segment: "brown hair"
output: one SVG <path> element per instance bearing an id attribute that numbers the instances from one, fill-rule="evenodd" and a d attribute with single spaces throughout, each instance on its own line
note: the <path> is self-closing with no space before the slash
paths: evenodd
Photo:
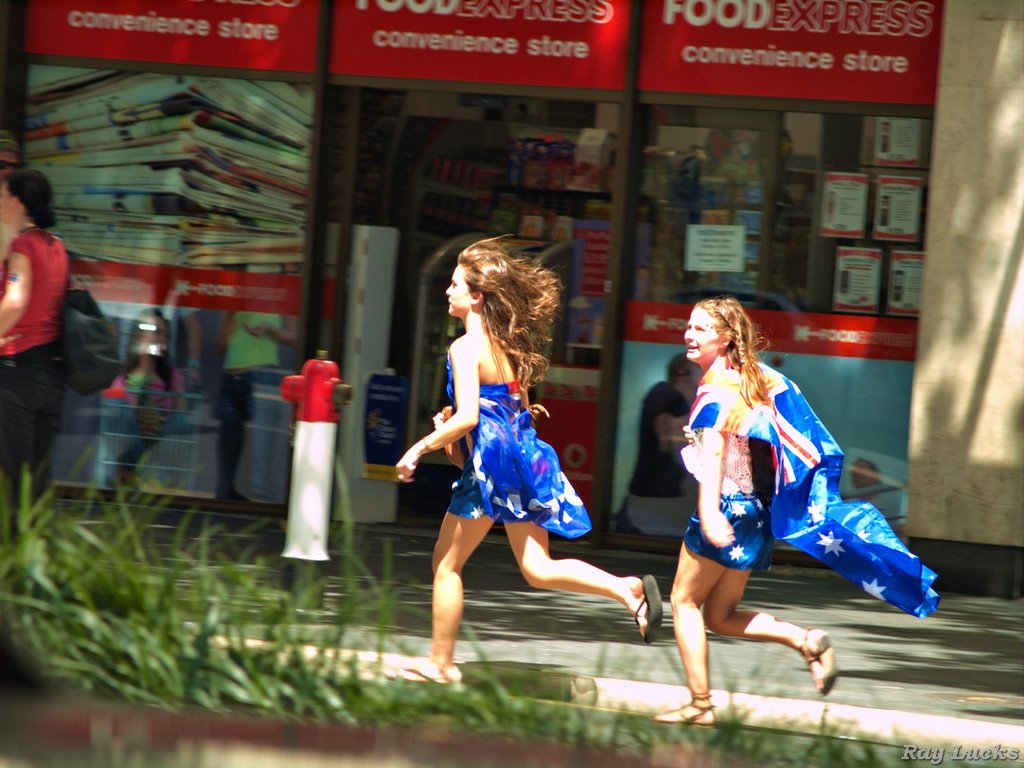
<path id="1" fill-rule="evenodd" d="M 522 256 L 514 254 L 503 236 L 479 241 L 465 248 L 458 257 L 469 290 L 483 294 L 482 317 L 484 327 L 490 338 L 508 358 L 520 387 L 526 389 L 541 381 L 549 365 L 545 352 L 551 340 L 551 331 L 558 311 L 562 289 L 561 282 L 554 271 L 536 264 Z"/>
<path id="2" fill-rule="evenodd" d="M 768 381 L 759 363 L 759 351 L 764 345 L 764 340 L 756 326 L 738 300 L 732 296 L 719 296 L 698 301 L 695 307 L 704 310 L 710 316 L 714 329 L 729 340 L 726 350 L 726 356 L 732 368 L 740 372 L 741 378 L 740 392 L 745 401 L 749 404 L 769 402 Z"/>

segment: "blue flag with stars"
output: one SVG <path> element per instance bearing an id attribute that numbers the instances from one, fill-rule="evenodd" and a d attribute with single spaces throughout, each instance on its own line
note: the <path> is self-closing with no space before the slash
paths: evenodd
<path id="1" fill-rule="evenodd" d="M 748 405 L 740 395 L 738 371 L 708 371 L 698 389 L 690 419 L 691 429 L 709 428 L 762 440 L 772 445 L 776 471 L 775 494 L 770 507 L 774 536 L 813 556 L 872 595 L 918 617 L 926 617 L 938 607 L 939 595 L 930 587 L 937 576 L 897 536 L 879 509 L 865 501 L 844 502 L 838 491 L 844 453 L 812 409 L 795 383 L 768 366 L 762 366 L 769 381 L 771 404 Z"/>

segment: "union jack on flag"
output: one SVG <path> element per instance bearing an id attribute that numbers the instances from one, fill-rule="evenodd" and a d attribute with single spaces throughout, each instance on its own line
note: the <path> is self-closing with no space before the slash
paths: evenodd
<path id="1" fill-rule="evenodd" d="M 918 617 L 926 617 L 938 607 L 939 595 L 930 587 L 937 576 L 896 535 L 881 512 L 867 501 L 843 501 L 838 491 L 843 462 L 843 451 L 813 411 L 795 383 L 768 366 L 761 366 L 768 377 L 771 404 L 750 405 L 741 397 L 739 372 L 732 370 L 709 370 L 702 379 L 689 417 L 691 429 L 708 428 L 763 440 L 772 446 L 776 474 L 775 491 L 771 504 L 772 532 L 776 538 L 787 542 L 818 559 L 872 595 Z"/>

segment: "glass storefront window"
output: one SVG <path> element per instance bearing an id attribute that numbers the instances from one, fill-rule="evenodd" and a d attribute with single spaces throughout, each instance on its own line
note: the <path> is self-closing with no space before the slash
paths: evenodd
<path id="1" fill-rule="evenodd" d="M 642 159 L 642 204 L 650 209 L 648 247 L 637 249 L 625 326 L 610 530 L 679 539 L 696 501 L 696 487 L 680 466 L 678 425 L 688 412 L 701 371 L 679 360 L 689 306 L 702 297 L 731 293 L 749 307 L 767 342 L 764 360 L 796 381 L 848 456 L 839 488 L 846 498 L 872 500 L 899 532 L 904 521 L 911 382 L 921 275 L 925 256 L 924 238 L 931 122 L 922 118 L 739 110 L 653 105 L 646 108 L 647 142 Z"/>
<path id="2" fill-rule="evenodd" d="M 358 176 L 354 179 L 356 220 L 366 225 L 392 227 L 400 232 L 388 360 L 397 373 L 410 379 L 410 406 L 406 430 L 410 442 L 431 429 L 432 416 L 446 403 L 445 354 L 461 325 L 448 316 L 444 294 L 461 249 L 486 235 L 512 235 L 516 248 L 558 271 L 564 283 L 563 312 L 554 332 L 547 380 L 539 393 L 553 415 L 545 424 L 545 437 L 559 452 L 568 475 L 584 497 L 592 484 L 596 436 L 580 432 L 596 421 L 611 236 L 612 185 L 620 110 L 617 104 L 467 93 L 362 89 L 360 99 Z M 444 511 L 456 473 L 440 453 L 425 457 L 405 503 L 418 510 Z"/>
<path id="3" fill-rule="evenodd" d="M 760 113 L 659 106 L 651 110 L 649 145 L 644 150 L 642 192 L 652 209 L 650 257 L 637 259 L 634 299 L 690 303 L 703 292 L 728 290 L 750 293 L 757 289 L 761 265 L 761 254 L 771 197 L 767 188 L 771 171 L 770 148 L 773 134 L 771 120 Z"/>
<path id="4" fill-rule="evenodd" d="M 787 113 L 783 117 L 783 140 L 780 155 L 779 183 L 774 193 L 776 217 L 771 246 L 771 269 L 767 290 L 785 297 L 793 305 L 811 311 L 908 316 L 916 315 L 923 255 L 931 121 L 915 118 Z"/>
<path id="5" fill-rule="evenodd" d="M 34 65 L 29 68 L 23 151 L 28 164 L 45 172 L 54 187 L 55 233 L 64 238 L 72 258 L 73 279 L 89 288 L 122 332 L 124 372 L 109 390 L 91 397 L 68 395 L 52 468 L 57 482 L 119 486 L 276 503 L 287 500 L 289 410 L 277 395 L 281 375 L 294 370 L 301 264 L 304 245 L 312 94 L 309 86 L 278 82 Z"/>

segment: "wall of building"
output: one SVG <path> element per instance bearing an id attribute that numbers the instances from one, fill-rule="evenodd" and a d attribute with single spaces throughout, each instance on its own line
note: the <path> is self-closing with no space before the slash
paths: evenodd
<path id="1" fill-rule="evenodd" d="M 947 4 L 936 109 L 927 237 L 928 248 L 911 416 L 908 530 L 921 557 L 940 574 L 938 589 L 1020 596 L 1024 555 L 1024 438 L 1021 433 L 1024 410 L 1024 291 L 1022 287 L 1022 252 L 1024 245 L 1024 87 L 1022 81 L 1024 42 L 1024 9 L 1021 4 L 996 0 L 959 0 Z"/>

